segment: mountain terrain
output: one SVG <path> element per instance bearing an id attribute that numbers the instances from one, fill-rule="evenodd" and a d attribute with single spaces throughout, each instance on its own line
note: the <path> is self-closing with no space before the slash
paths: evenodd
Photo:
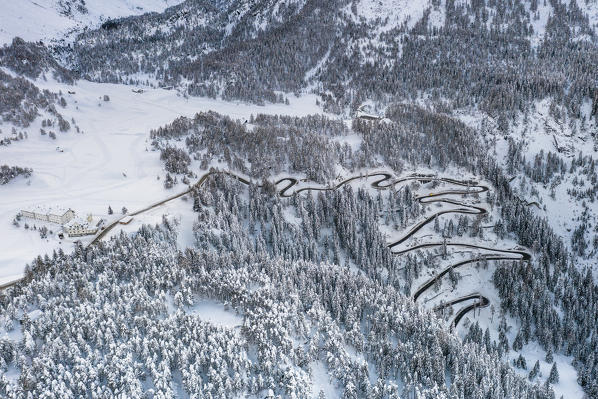
<path id="1" fill-rule="evenodd" d="M 231 398 L 598 398 L 598 208 L 596 204 L 598 143 L 598 2 L 594 0 L 350 0 L 219 0 L 153 1 L 30 0 L 5 5 L 0 27 L 0 262 L 0 396 L 10 398 L 48 397 Z M 65 226 L 26 217 L 31 209 L 72 209 L 92 234 L 74 237 Z"/>

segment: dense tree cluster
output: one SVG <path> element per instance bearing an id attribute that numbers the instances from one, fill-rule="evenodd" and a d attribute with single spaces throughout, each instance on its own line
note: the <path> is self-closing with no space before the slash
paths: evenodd
<path id="1" fill-rule="evenodd" d="M 33 171 L 32 169 L 15 166 L 10 167 L 7 165 L 0 165 L 0 185 L 6 184 L 16 177 L 20 176 L 29 177 Z"/>
<path id="2" fill-rule="evenodd" d="M 43 45 L 24 41 L 24 40 L 16 36 L 10 45 L 5 45 L 0 48 L 0 64 L 18 74 L 32 79 L 36 79 L 46 73 L 51 73 L 52 76 L 59 81 L 71 84 L 74 82 L 75 75 L 70 71 L 59 64 L 50 53 L 48 49 Z"/>
<path id="3" fill-rule="evenodd" d="M 61 92 L 57 93 L 45 89 L 41 89 L 29 79 L 44 78 L 46 74 L 50 74 L 59 81 L 72 84 L 74 80 L 74 74 L 57 63 L 47 49 L 42 45 L 25 42 L 18 37 L 13 40 L 12 44 L 0 47 L 0 66 L 8 69 L 11 73 L 0 70 L 0 117 L 0 122 L 6 122 L 15 126 L 28 127 L 39 115 L 55 117 L 61 132 L 68 131 L 72 125 L 60 114 L 57 108 L 68 106 Z M 43 130 L 41 134 L 47 134 Z"/>
<path id="4" fill-rule="evenodd" d="M 137 83 L 137 79 L 129 75 L 142 73 L 154 76 L 164 85 L 180 85 L 183 79 L 189 81 L 187 92 L 192 95 L 222 96 L 226 98 L 243 98 L 257 102 L 282 100 L 273 90 L 296 91 L 303 87 L 303 75 L 324 56 L 329 45 L 335 38 L 334 15 L 340 2 L 317 2 L 307 1 L 277 2 L 274 8 L 271 3 L 254 2 L 250 5 L 243 1 L 230 1 L 217 4 L 207 1 L 187 1 L 160 14 L 150 14 L 113 21 L 99 29 L 80 35 L 72 49 L 61 49 L 70 54 L 72 67 L 95 80 L 114 82 Z M 113 57 L 116 48 L 122 55 L 120 61 Z M 98 62 L 104 62 L 107 68 L 98 68 Z"/>
<path id="5" fill-rule="evenodd" d="M 164 163 L 166 170 L 171 173 L 179 173 L 184 174 L 189 173 L 188 167 L 191 162 L 190 158 L 186 151 L 175 147 L 167 146 L 161 150 L 160 158 Z"/>
<path id="6" fill-rule="evenodd" d="M 386 282 L 399 290 L 398 258 L 392 256 L 379 229 L 379 216 L 386 207 L 396 210 L 387 218 L 404 226 L 419 215 L 421 207 L 413 200 L 410 190 L 395 191 L 373 198 L 363 190 L 353 191 L 350 186 L 340 189 L 321 192 L 316 196 L 295 196 L 282 200 L 268 192 L 263 187 L 249 186 L 249 201 L 244 201 L 238 189 L 228 183 L 231 177 L 217 177 L 214 183 L 208 183 L 209 190 L 199 190 L 194 195 L 194 209 L 199 213 L 198 222 L 193 229 L 197 245 L 202 250 L 266 251 L 289 260 L 302 260 L 333 263 L 359 269 L 373 280 Z"/>
<path id="7" fill-rule="evenodd" d="M 16 126 L 27 127 L 40 115 L 40 111 L 44 111 L 48 114 L 65 121 L 68 127 L 69 123 L 61 116 L 56 107 L 61 97 L 58 93 L 54 93 L 47 90 L 40 90 L 37 86 L 27 79 L 18 76 L 14 77 L 0 70 L 0 95 L 2 99 L 0 103 L 0 116 L 2 122 L 10 123 Z"/>
<path id="8" fill-rule="evenodd" d="M 317 115 L 301 118 L 259 115 L 246 123 L 242 123 L 213 112 L 197 113 L 193 119 L 183 117 L 179 118 L 169 125 L 151 131 L 154 147 L 161 149 L 163 158 L 174 151 L 168 144 L 170 140 L 178 141 L 184 138 L 187 151 L 192 158 L 199 161 L 201 169 L 207 169 L 212 161 L 223 161 L 232 169 L 259 179 L 285 172 L 304 173 L 310 179 L 322 183 L 332 180 L 335 176 L 335 167 L 338 163 L 350 170 L 376 162 L 365 157 L 354 155 L 350 145 L 334 139 L 347 135 L 349 131 L 342 121 L 336 121 Z M 166 167 L 170 173 L 182 173 L 176 168 Z M 181 154 L 179 148 L 175 154 Z"/>
<path id="9" fill-rule="evenodd" d="M 279 259 L 259 250 L 233 251 L 176 251 L 174 234 L 167 221 L 161 228 L 144 227 L 132 237 L 125 235 L 89 250 L 78 249 L 71 257 L 57 252 L 53 257 L 37 258 L 28 274 L 26 282 L 3 294 L 0 301 L 2 329 L 21 329 L 22 342 L 3 339 L 0 361 L 0 393 L 7 398 L 42 397 L 49 394 L 65 397 L 171 397 L 183 394 L 200 397 L 231 397 L 244 393 L 263 396 L 270 389 L 286 398 L 311 398 L 310 383 L 314 367 L 321 363 L 344 398 L 397 398 L 415 394 L 420 398 L 497 397 L 553 398 L 555 394 L 543 387 L 533 386 L 517 376 L 506 365 L 473 344 L 462 345 L 455 336 L 446 333 L 438 321 L 392 289 L 364 276 L 355 275 L 334 264 Z M 217 300 L 243 319 L 240 329 L 213 326 L 193 313 L 194 306 L 208 299 Z M 17 380 L 7 377 L 9 369 L 21 372 Z"/>

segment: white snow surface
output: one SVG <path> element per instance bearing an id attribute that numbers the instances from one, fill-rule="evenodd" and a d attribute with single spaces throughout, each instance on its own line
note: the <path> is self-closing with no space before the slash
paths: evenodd
<path id="1" fill-rule="evenodd" d="M 533 30 L 530 40 L 533 46 L 537 46 L 541 43 L 545 36 L 546 26 L 548 19 L 552 13 L 553 9 L 550 2 L 546 2 L 538 1 L 537 10 L 534 14 L 532 11 L 531 19 L 531 23 Z"/>
<path id="2" fill-rule="evenodd" d="M 243 322 L 243 318 L 231 309 L 227 309 L 223 303 L 214 300 L 202 299 L 187 312 L 200 318 L 216 326 L 228 328 L 240 327 Z"/>
<path id="3" fill-rule="evenodd" d="M 171 6 L 180 4 L 183 0 L 87 0 L 85 3 L 88 13 L 81 13 L 73 8 L 72 15 L 66 15 L 62 13 L 58 0 L 0 0 L 0 12 L 2 22 L 0 26 L 0 44 L 10 43 L 16 35 L 27 41 L 45 41 L 57 40 L 72 32 L 96 27 L 106 20 L 133 15 L 139 15 L 150 12 L 159 12 Z"/>
<path id="4" fill-rule="evenodd" d="M 363 17 L 369 21 L 373 21 L 380 17 L 383 20 L 388 17 L 388 24 L 389 28 L 399 26 L 406 21 L 410 29 L 415 23 L 421 19 L 424 11 L 428 6 L 428 1 L 422 0 L 415 1 L 411 0 L 360 0 L 357 5 L 357 13 L 359 17 Z"/>
<path id="5" fill-rule="evenodd" d="M 331 382 L 331 377 L 328 373 L 326 365 L 320 360 L 311 363 L 311 370 L 312 392 L 313 398 L 317 398 L 320 392 L 323 392 L 326 398 L 340 398 L 342 395 L 341 391 Z"/>

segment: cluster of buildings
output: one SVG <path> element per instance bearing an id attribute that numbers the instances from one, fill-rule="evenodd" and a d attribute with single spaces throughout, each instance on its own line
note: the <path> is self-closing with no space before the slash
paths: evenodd
<path id="1" fill-rule="evenodd" d="M 62 226 L 64 232 L 70 237 L 77 237 L 96 234 L 103 221 L 101 219 L 95 226 L 93 223 L 93 219 L 91 215 L 88 215 L 85 219 L 78 217 L 74 211 L 70 208 L 66 209 L 57 207 L 53 208 L 43 207 L 37 207 L 29 210 L 21 210 L 21 215 L 26 218 L 57 224 Z"/>

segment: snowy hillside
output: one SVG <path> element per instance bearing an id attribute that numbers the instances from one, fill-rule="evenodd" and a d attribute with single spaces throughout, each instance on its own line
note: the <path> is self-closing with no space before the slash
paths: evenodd
<path id="1" fill-rule="evenodd" d="M 595 265 L 595 259 L 598 252 L 598 242 L 595 227 L 598 221 L 598 204 L 594 199 L 594 187 L 596 171 L 593 160 L 598 157 L 598 147 L 594 138 L 598 131 L 598 125 L 592 114 L 592 102 L 586 101 L 580 108 L 580 118 L 571 118 L 551 101 L 546 99 L 535 103 L 531 110 L 520 114 L 506 134 L 498 128 L 496 120 L 477 113 L 473 114 L 462 110 L 458 114 L 463 121 L 481 131 L 484 138 L 493 148 L 497 156 L 513 179 L 510 184 L 521 196 L 537 203 L 536 212 L 546 218 L 555 230 L 577 254 L 576 264 L 580 267 L 589 266 L 597 277 L 598 269 Z"/>
<path id="2" fill-rule="evenodd" d="M 1 398 L 71 397 L 313 399 L 598 398 L 598 0 L 265 0 L 52 0 L 5 2 L 0 5 L 0 388 Z"/>
<path id="3" fill-rule="evenodd" d="M 3 353 L 0 392 L 7 398 L 19 398 L 24 388 L 36 398 L 49 392 L 63 396 L 84 396 L 90 393 L 103 397 L 174 397 L 197 396 L 262 398 L 271 395 L 294 398 L 377 397 L 398 398 L 402 392 L 417 392 L 421 398 L 447 398 L 445 362 L 455 362 L 465 367 L 455 367 L 450 377 L 464 383 L 452 384 L 451 396 L 491 391 L 506 396 L 548 398 L 542 387 L 529 385 L 490 355 L 471 344 L 464 348 L 454 336 L 445 333 L 431 315 L 416 308 L 412 302 L 365 277 L 354 276 L 336 265 L 286 261 L 262 255 L 247 254 L 237 261 L 223 254 L 213 253 L 206 260 L 200 251 L 188 251 L 185 256 L 175 250 L 173 234 L 167 225 L 154 229 L 147 226 L 131 238 L 124 236 L 101 248 L 70 256 L 58 255 L 46 263 L 40 260 L 34 268 L 36 276 L 11 304 L 2 306 Z M 481 384 L 470 370 L 489 369 L 501 369 L 496 373 L 485 373 Z M 410 375 L 410 359 L 425 355 L 425 362 L 416 366 L 417 373 Z M 14 358 L 33 363 L 20 376 Z M 17 327 L 15 314 L 23 314 L 24 328 Z M 64 352 L 64 363 L 52 354 Z M 363 335 L 357 330 L 360 323 L 366 327 Z M 78 290 L 77 298 L 71 298 L 73 288 Z M 52 276 L 62 282 L 57 287 Z M 339 318 L 356 323 L 340 323 Z M 413 343 L 403 341 L 408 336 Z"/>
<path id="4" fill-rule="evenodd" d="M 76 0 L 24 0 L 20 1 L 2 0 L 0 6 L 2 13 L 2 22 L 0 26 L 0 45 L 10 43 L 15 36 L 20 37 L 27 41 L 42 41 L 47 43 L 72 38 L 73 33 L 87 29 L 97 27 L 106 20 L 151 12 L 161 12 L 166 8 L 180 3 L 182 0 Z"/>
<path id="5" fill-rule="evenodd" d="M 0 148 L 1 164 L 29 166 L 35 171 L 30 179 L 20 179 L 6 186 L 0 185 L 0 195 L 7 199 L 0 204 L 0 223 L 8 228 L 10 233 L 0 244 L 0 285 L 21 276 L 26 263 L 32 259 L 32 254 L 50 252 L 66 244 L 54 237 L 41 241 L 37 232 L 8 227 L 20 210 L 36 204 L 61 204 L 84 214 L 105 215 L 109 204 L 118 211 L 124 206 L 133 211 L 167 196 L 160 181 L 155 180 L 163 174 L 158 154 L 151 151 L 148 130 L 166 123 L 179 116 L 190 116 L 201 110 L 215 110 L 236 118 L 244 120 L 258 113 L 302 115 L 318 112 L 313 95 L 294 100 L 287 106 L 283 104 L 264 107 L 198 98 L 185 99 L 172 90 L 149 90 L 141 94 L 133 93 L 130 87 L 79 81 L 75 86 L 38 82 L 42 88 L 64 93 L 68 105 L 62 112 L 68 120 L 75 119 L 81 131 L 57 132 L 56 139 L 39 133 L 43 121 L 39 119 L 26 129 L 21 128 L 17 130 L 28 132 L 28 138 Z M 10 129 L 4 125 L 0 138 L 12 136 Z M 111 100 L 103 101 L 104 94 Z"/>

